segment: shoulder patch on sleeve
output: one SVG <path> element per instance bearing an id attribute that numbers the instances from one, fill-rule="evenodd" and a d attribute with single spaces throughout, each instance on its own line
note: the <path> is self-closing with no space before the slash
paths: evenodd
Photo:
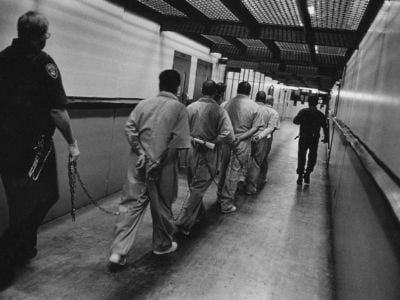
<path id="1" fill-rule="evenodd" d="M 53 79 L 57 79 L 59 75 L 58 69 L 56 65 L 52 63 L 47 63 L 45 66 L 47 72 Z"/>

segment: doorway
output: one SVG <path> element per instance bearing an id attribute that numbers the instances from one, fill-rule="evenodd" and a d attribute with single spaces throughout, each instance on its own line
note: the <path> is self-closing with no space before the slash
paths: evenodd
<path id="1" fill-rule="evenodd" d="M 208 62 L 198 59 L 196 74 L 195 83 L 194 93 L 193 97 L 193 101 L 197 101 L 202 95 L 202 86 L 204 81 L 209 80 L 212 78 L 212 64 Z"/>
<path id="2" fill-rule="evenodd" d="M 180 74 L 181 78 L 181 83 L 177 96 L 180 101 L 185 105 L 187 104 L 187 100 L 188 96 L 187 95 L 188 91 L 189 79 L 191 63 L 191 56 L 177 51 L 175 51 L 174 54 L 173 69 L 177 71 Z"/>

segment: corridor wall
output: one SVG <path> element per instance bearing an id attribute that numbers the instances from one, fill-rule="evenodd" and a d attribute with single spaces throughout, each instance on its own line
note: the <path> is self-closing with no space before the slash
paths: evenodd
<path id="1" fill-rule="evenodd" d="M 396 206 L 400 205 L 400 158 L 400 141 L 399 137 L 400 127 L 399 117 L 400 113 L 400 86 L 398 82 L 400 75 L 400 66 L 398 52 L 398 46 L 400 42 L 400 1 L 386 1 L 370 29 L 360 45 L 359 50 L 354 53 L 347 65 L 337 103 L 337 119 L 345 124 L 368 150 L 362 154 L 372 158 L 397 185 L 396 189 L 387 191 L 377 184 L 376 175 L 370 172 L 370 166 L 364 163 L 355 150 L 354 145 L 349 143 L 349 137 L 340 133 L 337 126 L 333 128 L 331 155 L 329 169 L 331 188 L 335 267 L 337 299 L 400 299 L 400 223 L 395 214 Z M 397 204 L 389 203 L 384 192 L 389 192 Z M 336 97 L 332 97 L 332 104 L 336 103 Z M 335 112 L 335 105 L 330 109 Z"/>

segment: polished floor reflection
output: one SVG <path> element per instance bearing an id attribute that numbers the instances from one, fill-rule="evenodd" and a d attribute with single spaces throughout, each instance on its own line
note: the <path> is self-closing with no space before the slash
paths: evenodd
<path id="1" fill-rule="evenodd" d="M 0 294 L 0 299 L 297 299 L 331 299 L 334 294 L 332 273 L 328 191 L 329 187 L 324 162 L 325 148 L 321 143 L 318 165 L 311 178 L 311 187 L 296 187 L 297 143 L 294 139 L 298 128 L 287 122 L 283 122 L 282 128 L 275 136 L 270 157 L 270 167 L 267 185 L 259 194 L 251 197 L 239 195 L 238 212 L 230 215 L 220 215 L 215 206 L 215 184 L 206 195 L 207 216 L 204 222 L 197 225 L 188 238 L 178 238 L 179 248 L 175 253 L 162 257 L 157 257 L 151 253 L 151 218 L 148 210 L 135 244 L 129 256 L 127 269 L 120 273 L 108 273 L 106 266 L 114 221 L 114 217 L 105 214 L 92 207 L 81 209 L 78 213 L 76 223 L 72 223 L 67 215 L 42 227 L 39 237 L 39 254 L 28 267 L 19 271 L 18 279 L 12 287 Z M 186 182 L 182 179 L 180 183 L 180 196 L 174 207 L 174 214 L 178 213 L 187 191 Z M 104 199 L 102 203 L 108 208 L 115 208 L 119 194 Z"/>

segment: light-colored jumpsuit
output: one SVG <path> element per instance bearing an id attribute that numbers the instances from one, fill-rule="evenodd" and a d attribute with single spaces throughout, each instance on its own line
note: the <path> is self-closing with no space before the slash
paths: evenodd
<path id="1" fill-rule="evenodd" d="M 219 197 L 219 201 L 222 211 L 228 211 L 234 204 L 234 200 L 237 187 L 240 177 L 244 175 L 247 169 L 251 151 L 251 136 L 250 138 L 240 141 L 236 147 L 232 147 L 231 150 L 230 159 L 227 168 L 221 168 L 221 177 L 225 178 L 223 186 Z M 258 105 L 247 96 L 245 95 L 239 94 L 227 102 L 224 106 L 231 120 L 235 136 L 238 137 L 253 128 L 257 128 L 257 130 L 263 127 L 264 123 L 262 115 L 260 114 Z"/>
<path id="2" fill-rule="evenodd" d="M 184 206 L 184 210 L 175 225 L 183 228 L 184 230 L 189 231 L 195 222 L 197 216 L 203 205 L 202 199 L 216 174 L 218 163 L 217 146 L 213 151 L 202 145 L 193 143 L 188 154 L 188 170 L 187 177 L 190 190 L 190 196 Z M 233 128 L 227 112 L 216 103 L 216 101 L 208 97 L 204 97 L 187 107 L 189 114 L 189 121 L 191 136 L 205 141 L 219 144 L 232 142 L 234 139 Z"/>
<path id="3" fill-rule="evenodd" d="M 273 134 L 264 135 L 262 130 L 258 135 L 260 136 L 260 140 L 255 144 L 253 143 L 252 158 L 248 170 L 246 181 L 246 192 L 251 194 L 256 192 L 263 184 L 265 182 L 268 169 L 268 156 L 271 149 L 272 144 Z M 280 121 L 278 112 L 268 105 L 265 105 L 261 102 L 255 102 L 259 105 L 260 111 L 263 116 L 264 120 L 264 129 L 273 127 L 275 130 L 279 130 L 280 126 Z"/>
<path id="4" fill-rule="evenodd" d="M 138 170 L 136 168 L 137 155 L 132 151 L 131 152 L 126 183 L 123 188 L 119 209 L 120 215 L 115 226 L 114 235 L 114 240 L 111 247 L 111 253 L 127 255 L 133 243 L 147 206 L 149 202 L 153 221 L 153 240 L 152 245 L 154 250 L 163 251 L 169 248 L 173 241 L 172 236 L 174 228 L 171 207 L 177 196 L 178 183 L 177 172 L 177 149 L 186 149 L 190 147 L 190 134 L 188 120 L 188 114 L 185 106 L 179 102 L 176 96 L 168 92 L 161 92 L 154 98 L 148 99 L 140 102 L 132 112 L 126 124 L 125 130 L 128 140 L 132 144 L 132 137 L 138 137 L 141 145 L 147 155 L 154 161 L 158 160 L 161 156 L 165 157 L 160 166 L 159 179 L 155 181 L 148 180 L 146 174 L 147 162 L 145 168 Z"/>

